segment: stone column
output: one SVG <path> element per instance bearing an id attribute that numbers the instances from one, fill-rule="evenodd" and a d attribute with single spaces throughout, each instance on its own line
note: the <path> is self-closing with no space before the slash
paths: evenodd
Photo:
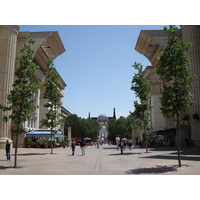
<path id="1" fill-rule="evenodd" d="M 194 140 L 195 145 L 200 146 L 200 120 L 196 120 L 192 118 L 192 115 L 196 113 L 200 114 L 200 99 L 199 101 L 200 95 L 200 26 L 194 25 L 183 25 L 182 27 L 181 25 L 183 39 L 185 39 L 189 42 L 193 42 L 194 44 L 193 46 L 189 48 L 188 55 L 190 58 L 190 63 L 188 69 L 190 75 L 196 75 L 196 79 L 193 82 L 193 86 L 191 90 L 191 92 L 194 96 L 193 100 L 194 102 L 190 109 L 191 130 L 191 139 Z"/>
<path id="2" fill-rule="evenodd" d="M 136 130 L 134 129 L 132 129 L 132 139 L 133 145 L 136 145 L 136 138 L 135 140 Z"/>
<path id="3" fill-rule="evenodd" d="M 71 127 L 68 127 L 68 139 L 70 140 L 69 147 L 71 147 Z"/>
<path id="4" fill-rule="evenodd" d="M 7 94 L 11 91 L 14 79 L 15 64 L 16 56 L 17 37 L 18 35 L 19 26 L 15 25 L 0 25 L 0 104 L 6 106 L 7 106 Z M 3 113 L 4 112 L 0 111 L 0 148 L 5 148 L 5 141 L 7 138 L 11 138 L 11 130 L 10 132 L 11 123 L 10 121 L 6 123 L 2 121 Z"/>

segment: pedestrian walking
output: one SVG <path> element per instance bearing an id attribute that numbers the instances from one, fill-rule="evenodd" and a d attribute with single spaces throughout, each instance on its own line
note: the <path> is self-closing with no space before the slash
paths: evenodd
<path id="1" fill-rule="evenodd" d="M 123 153 L 124 145 L 124 141 L 122 139 L 120 143 L 119 141 L 119 145 L 121 152 L 121 156 Z"/>
<path id="2" fill-rule="evenodd" d="M 75 140 L 72 140 L 71 144 L 72 152 L 72 157 L 75 153 L 75 150 L 76 144 Z"/>
<path id="3" fill-rule="evenodd" d="M 118 151 L 119 149 L 120 137 L 118 136 L 115 138 L 116 142 L 116 147 Z"/>
<path id="4" fill-rule="evenodd" d="M 99 147 L 100 141 L 98 137 L 96 141 L 97 147 L 98 149 Z"/>
<path id="5" fill-rule="evenodd" d="M 80 144 L 81 152 L 82 150 L 82 155 L 85 155 L 85 144 L 86 146 L 84 139 L 82 139 Z"/>
<path id="6" fill-rule="evenodd" d="M 129 140 L 128 143 L 129 149 L 132 150 L 132 140 Z"/>
<path id="7" fill-rule="evenodd" d="M 6 142 L 6 148 L 5 146 L 7 160 L 11 160 L 10 153 L 10 143 L 8 139 Z"/>

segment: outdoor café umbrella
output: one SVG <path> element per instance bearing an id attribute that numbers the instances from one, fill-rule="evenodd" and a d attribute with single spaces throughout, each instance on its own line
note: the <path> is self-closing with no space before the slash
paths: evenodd
<path id="1" fill-rule="evenodd" d="M 87 138 L 82 138 L 85 140 L 92 140 L 92 138 L 86 137 Z"/>

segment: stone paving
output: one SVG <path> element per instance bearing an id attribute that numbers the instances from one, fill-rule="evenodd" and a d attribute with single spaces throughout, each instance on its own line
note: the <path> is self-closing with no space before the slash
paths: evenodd
<path id="1" fill-rule="evenodd" d="M 34 148 L 18 148 L 18 168 L 13 168 L 14 164 L 14 147 L 11 151 L 11 161 L 6 161 L 5 150 L 0 148 L 0 175 L 200 175 L 200 148 L 184 148 L 181 152 L 182 162 L 182 166 L 180 169 L 178 166 L 177 153 L 176 148 L 167 147 L 159 148 L 150 148 L 148 153 L 146 153 L 146 149 L 137 147 L 131 150 L 126 149 L 123 155 L 121 155 L 119 149 L 118 151 L 114 145 L 104 145 L 99 148 L 92 146 L 86 147 L 86 155 L 82 156 L 80 147 L 77 146 L 73 157 L 70 148 L 57 148 L 53 149 L 53 155 L 50 149 Z"/>

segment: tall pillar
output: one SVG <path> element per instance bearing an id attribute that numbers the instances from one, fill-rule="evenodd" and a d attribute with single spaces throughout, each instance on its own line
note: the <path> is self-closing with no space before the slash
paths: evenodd
<path id="1" fill-rule="evenodd" d="M 200 95 L 200 26 L 194 25 L 183 25 L 182 27 L 181 25 L 183 39 L 187 40 L 189 42 L 193 42 L 194 44 L 193 46 L 189 48 L 188 55 L 190 58 L 190 63 L 188 69 L 190 75 L 196 75 L 196 79 L 193 81 L 193 85 L 191 91 L 191 92 L 194 96 L 193 100 L 194 102 L 190 109 L 191 129 L 191 139 L 194 141 L 195 145 L 200 146 L 200 131 L 199 133 L 200 127 L 200 120 L 196 120 L 192 118 L 192 115 L 196 113 L 200 114 L 200 103 L 199 99 Z"/>
<path id="2" fill-rule="evenodd" d="M 132 129 L 132 139 L 133 145 L 136 145 L 136 138 L 135 140 L 136 130 L 134 129 Z"/>
<path id="3" fill-rule="evenodd" d="M 11 91 L 14 79 L 15 63 L 16 57 L 16 53 L 17 39 L 19 27 L 18 25 L 0 25 L 0 104 L 6 106 L 7 106 L 7 94 Z M 0 148 L 5 148 L 5 140 L 9 138 L 11 138 L 11 123 L 10 121 L 6 123 L 2 121 L 3 113 L 0 109 Z"/>
<path id="4" fill-rule="evenodd" d="M 71 147 L 71 140 L 72 142 L 71 137 L 71 127 L 68 127 L 68 139 L 70 140 L 69 147 Z"/>

